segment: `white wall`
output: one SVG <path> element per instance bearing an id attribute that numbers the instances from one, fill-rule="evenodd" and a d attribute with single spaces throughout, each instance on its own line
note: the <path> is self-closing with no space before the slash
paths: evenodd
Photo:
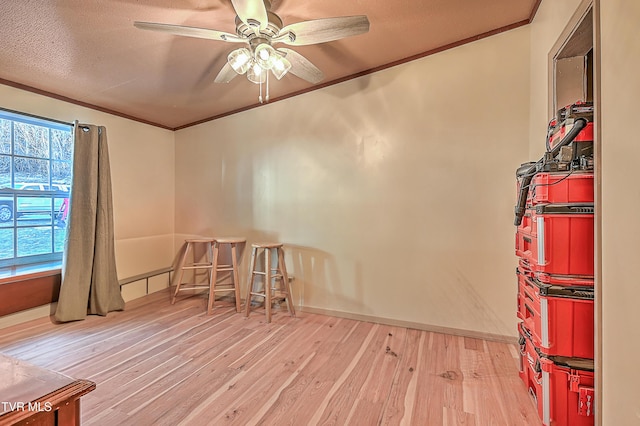
<path id="1" fill-rule="evenodd" d="M 515 201 L 515 168 L 528 154 L 529 84 L 529 29 L 520 28 L 384 71 L 191 128 L 176 132 L 176 229 L 178 243 L 186 234 L 243 235 L 253 241 L 266 238 L 287 244 L 289 270 L 296 276 L 295 301 L 309 308 L 419 324 L 511 336 L 516 336 L 515 301 L 516 297 L 513 212 Z"/>
<path id="2" fill-rule="evenodd" d="M 601 73 L 602 151 L 601 155 L 602 203 L 602 370 L 604 403 L 602 409 L 603 425 L 640 425 L 640 366 L 637 359 L 640 349 L 640 311 L 638 307 L 640 284 L 635 267 L 640 257 L 640 247 L 637 240 L 640 235 L 640 222 L 637 215 L 640 210 L 640 192 L 635 174 L 640 156 L 640 146 L 637 125 L 637 104 L 640 97 L 640 41 L 638 27 L 640 20 L 640 2 L 623 0 L 599 1 L 601 16 Z"/>
<path id="3" fill-rule="evenodd" d="M 174 152 L 174 132 L 151 126 L 0 84 L 1 107 L 67 122 L 77 119 L 81 122 L 105 126 L 107 130 L 112 177 L 117 267 L 120 279 L 171 265 L 176 250 L 173 245 L 175 193 Z M 126 300 L 142 295 L 143 285 L 134 284 L 124 288 L 123 294 Z"/>

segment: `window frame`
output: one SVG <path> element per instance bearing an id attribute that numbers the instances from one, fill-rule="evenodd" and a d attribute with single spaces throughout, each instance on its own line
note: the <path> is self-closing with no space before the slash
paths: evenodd
<path id="1" fill-rule="evenodd" d="M 56 217 L 65 198 L 70 198 L 71 183 L 55 181 L 53 170 L 58 166 L 66 162 L 72 174 L 74 137 L 73 124 L 32 115 L 16 111 L 0 108 L 0 119 L 9 120 L 11 127 L 9 133 L 9 152 L 1 151 L 0 155 L 4 158 L 9 157 L 10 176 L 9 181 L 0 191 L 0 199 L 12 204 L 12 218 L 5 222 L 0 223 L 0 231 L 12 230 L 13 256 L 0 259 L 0 268 L 5 268 L 35 265 L 42 263 L 60 263 L 62 259 L 64 240 L 66 236 L 66 227 L 62 229 L 58 227 Z M 24 155 L 16 153 L 17 136 L 16 131 L 16 123 L 43 127 L 47 129 L 46 134 L 48 146 L 48 157 Z M 22 182 L 21 178 L 15 179 L 15 159 L 42 160 L 47 161 L 47 167 L 48 181 Z M 35 254 L 19 254 L 19 237 L 21 232 L 26 232 L 30 229 L 48 234 L 41 253 Z M 71 151 L 63 158 L 55 158 L 53 142 L 53 131 L 69 132 L 71 139 L 70 143 Z M 19 212 L 21 203 L 26 204 L 29 198 L 36 198 L 45 199 L 44 203 L 34 202 L 34 204 L 44 204 L 44 208 L 40 205 L 37 210 Z M 49 215 L 45 223 L 19 223 L 20 215 L 38 215 Z M 16 189 L 18 184 L 29 185 L 39 185 L 41 189 Z M 46 209 L 46 199 L 50 200 L 51 210 Z M 50 249 L 45 252 L 47 243 Z"/>

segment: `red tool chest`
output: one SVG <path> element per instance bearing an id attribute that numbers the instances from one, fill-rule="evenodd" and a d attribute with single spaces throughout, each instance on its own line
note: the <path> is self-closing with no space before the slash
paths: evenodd
<path id="1" fill-rule="evenodd" d="M 546 172 L 536 174 L 531 181 L 527 200 L 527 204 L 534 205 L 538 204 L 565 203 L 593 203 L 594 199 L 593 173 L 589 172 Z"/>
<path id="2" fill-rule="evenodd" d="M 524 325 L 530 333 L 533 344 L 545 355 L 584 358 L 593 358 L 594 352 L 594 293 L 593 288 L 573 286 L 569 287 L 562 287 L 542 283 L 535 279 L 522 273 L 518 269 L 518 317 L 523 320 Z"/>
<path id="3" fill-rule="evenodd" d="M 544 426 L 592 426 L 594 422 L 594 368 L 592 360 L 560 357 L 547 357 L 537 351 L 526 329 L 521 323 L 519 327 L 520 337 L 520 376 L 526 385 L 537 406 L 539 415 Z"/>
<path id="4" fill-rule="evenodd" d="M 593 103 L 578 101 L 559 110 L 547 128 L 546 151 L 541 160 L 522 164 L 516 171 L 518 196 L 515 208 L 515 251 L 519 259 L 517 274 L 517 309 L 520 350 L 520 376 L 537 406 L 542 423 L 547 426 L 590 426 L 594 424 L 594 275 L 594 160 L 593 156 L 594 116 Z"/>
<path id="5" fill-rule="evenodd" d="M 516 255 L 525 260 L 532 271 L 560 275 L 587 275 L 592 276 L 594 272 L 593 261 L 594 252 L 593 213 L 593 204 L 541 204 L 529 208 L 516 232 Z"/>

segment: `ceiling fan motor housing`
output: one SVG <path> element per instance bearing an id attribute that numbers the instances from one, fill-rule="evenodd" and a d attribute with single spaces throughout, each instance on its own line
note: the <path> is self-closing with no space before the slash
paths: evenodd
<path id="1" fill-rule="evenodd" d="M 235 19 L 236 28 L 236 32 L 240 37 L 249 38 L 263 36 L 271 38 L 277 36 L 283 26 L 283 23 L 280 17 L 271 11 L 267 11 L 268 21 L 267 27 L 263 30 L 260 31 L 259 35 L 256 34 L 256 29 L 258 26 L 256 20 L 256 26 L 248 25 L 242 21 L 237 15 Z"/>

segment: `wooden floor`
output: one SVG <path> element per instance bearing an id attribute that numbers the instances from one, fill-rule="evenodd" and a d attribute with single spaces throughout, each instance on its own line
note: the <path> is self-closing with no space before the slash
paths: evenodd
<path id="1" fill-rule="evenodd" d="M 125 311 L 56 326 L 44 318 L 3 330 L 0 345 L 1 352 L 68 375 L 97 382 L 97 389 L 82 399 L 82 417 L 84 425 L 218 425 L 222 424 L 301 425 L 327 424 L 338 425 L 540 425 L 535 408 L 518 376 L 517 348 L 513 345 L 305 313 L 291 319 L 286 311 L 276 312 L 270 325 L 257 311 L 248 319 L 234 312 L 230 304 L 217 307 L 211 316 L 205 315 L 205 299 L 201 297 L 182 298 L 170 306 L 168 292 L 159 292 L 127 304 Z"/>

